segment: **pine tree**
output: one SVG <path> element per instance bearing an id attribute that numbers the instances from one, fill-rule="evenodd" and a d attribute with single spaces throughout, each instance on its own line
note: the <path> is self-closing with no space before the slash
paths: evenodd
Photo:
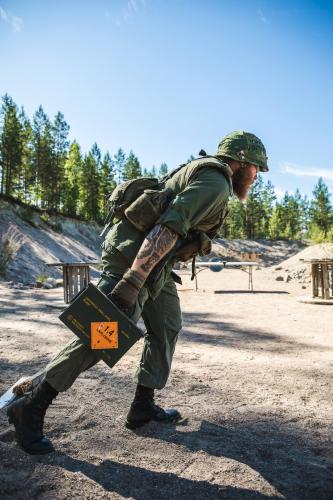
<path id="1" fill-rule="evenodd" d="M 304 236 L 309 226 L 310 220 L 310 203 L 306 195 L 300 200 L 300 217 L 301 233 L 302 237 Z"/>
<path id="2" fill-rule="evenodd" d="M 168 174 L 168 168 L 167 164 L 163 162 L 160 166 L 159 172 L 158 176 L 160 180 L 161 179 L 164 177 Z"/>
<path id="3" fill-rule="evenodd" d="M 120 147 L 117 152 L 114 156 L 114 160 L 116 179 L 118 184 L 120 184 L 123 180 L 123 175 L 124 167 L 126 159 L 126 156 L 124 152 Z"/>
<path id="4" fill-rule="evenodd" d="M 228 214 L 224 223 L 220 231 L 220 236 L 231 239 L 235 239 L 244 238 L 245 230 L 245 208 L 243 204 L 236 198 L 232 198 L 228 205 Z"/>
<path id="5" fill-rule="evenodd" d="M 155 165 L 153 165 L 150 171 L 149 176 L 155 178 L 157 177 L 157 171 Z"/>
<path id="6" fill-rule="evenodd" d="M 322 178 L 319 178 L 318 182 L 313 191 L 313 199 L 311 203 L 310 211 L 311 219 L 311 224 L 316 226 L 323 231 L 325 238 L 333 223 L 333 215 L 332 206 L 330 200 L 330 194 L 327 186 L 324 182 Z"/>
<path id="7" fill-rule="evenodd" d="M 53 176 L 52 172 L 50 172 L 53 160 L 53 152 L 52 127 L 49 119 L 40 105 L 33 117 L 32 132 L 32 142 L 33 146 L 32 161 L 32 169 L 35 180 L 35 191 L 34 195 L 36 204 L 47 209 L 51 208 L 52 192 L 53 188 L 52 187 L 51 180 Z"/>
<path id="8" fill-rule="evenodd" d="M 282 238 L 284 233 L 284 229 L 282 225 L 282 212 L 283 210 L 280 204 L 281 203 L 276 203 L 276 204 L 273 209 L 272 212 L 269 223 L 268 230 L 268 234 L 271 239 L 275 240 L 280 239 Z"/>
<path id="9" fill-rule="evenodd" d="M 78 143 L 75 140 L 70 147 L 68 155 L 64 165 L 64 184 L 62 198 L 62 205 L 64 213 L 71 216 L 78 215 L 79 195 L 80 181 L 82 166 L 82 161 L 80 147 Z"/>
<path id="10" fill-rule="evenodd" d="M 91 149 L 91 153 L 96 163 L 98 171 L 100 171 L 101 165 L 101 151 L 96 142 L 95 142 L 92 147 Z"/>
<path id="11" fill-rule="evenodd" d="M 262 219 L 260 222 L 260 232 L 263 237 L 266 238 L 269 236 L 269 226 L 273 210 L 274 205 L 276 201 L 276 197 L 274 187 L 269 180 L 264 187 L 261 195 L 262 205 L 263 205 L 262 209 Z"/>
<path id="12" fill-rule="evenodd" d="M 20 189 L 20 179 L 22 175 L 21 171 L 22 161 L 22 127 L 18 115 L 18 110 L 16 105 L 10 96 L 6 94 L 2 99 L 1 118 L 0 149 L 0 159 L 1 193 L 8 195 L 17 195 L 17 193 Z"/>
<path id="13" fill-rule="evenodd" d="M 115 188 L 116 187 L 116 183 L 114 179 L 114 163 L 111 157 L 108 152 L 105 155 L 101 164 L 100 181 L 100 190 L 99 194 L 100 208 L 101 217 L 104 221 L 108 213 L 108 199 Z"/>
<path id="14" fill-rule="evenodd" d="M 100 183 L 97 163 L 91 151 L 83 158 L 82 167 L 80 178 L 80 190 L 79 195 L 80 203 L 79 212 L 81 216 L 89 220 L 101 221 L 99 206 L 99 183 Z"/>
<path id="15" fill-rule="evenodd" d="M 33 199 L 34 186 L 35 180 L 33 173 L 32 162 L 33 149 L 32 140 L 32 127 L 30 122 L 24 111 L 23 107 L 20 112 L 19 118 L 21 123 L 22 129 L 21 137 L 22 151 L 21 179 L 20 184 L 21 193 L 22 193 L 20 198 L 27 203 L 31 203 Z"/>
<path id="16" fill-rule="evenodd" d="M 294 195 L 290 197 L 289 203 L 287 209 L 288 222 L 290 230 L 290 239 L 300 239 L 302 235 L 302 198 L 300 193 L 298 189 L 297 189 Z"/>
<path id="17" fill-rule="evenodd" d="M 69 126 L 64 119 L 64 115 L 58 111 L 51 128 L 52 138 L 52 163 L 48 176 L 50 184 L 49 195 L 49 208 L 55 210 L 59 210 L 65 178 L 64 177 L 64 167 L 67 155 L 69 143 L 68 138 Z"/>
<path id="18" fill-rule="evenodd" d="M 144 167 L 142 176 L 143 175 L 145 177 L 156 178 L 157 176 L 156 167 L 153 165 L 151 169 L 149 170 L 145 167 Z"/>
<path id="19" fill-rule="evenodd" d="M 142 174 L 142 173 L 140 164 L 138 159 L 134 154 L 132 150 L 131 150 L 124 166 L 123 173 L 123 180 L 125 181 L 137 178 L 143 175 Z"/>
<path id="20" fill-rule="evenodd" d="M 253 185 L 244 204 L 245 209 L 244 230 L 246 238 L 250 239 L 254 239 L 260 237 L 265 237 L 265 235 L 262 228 L 263 222 L 265 218 L 265 214 L 262 196 L 263 188 L 263 183 L 262 176 L 259 175 L 258 178 Z"/>

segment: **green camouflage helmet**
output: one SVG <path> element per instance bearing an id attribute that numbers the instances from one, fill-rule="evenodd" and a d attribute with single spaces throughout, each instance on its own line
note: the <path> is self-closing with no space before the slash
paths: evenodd
<path id="1" fill-rule="evenodd" d="M 242 163 L 250 163 L 258 166 L 261 172 L 267 172 L 268 170 L 266 151 L 264 146 L 260 139 L 254 135 L 254 134 L 239 130 L 226 135 L 219 144 L 217 154 L 218 156 L 222 156 L 233 159 Z"/>

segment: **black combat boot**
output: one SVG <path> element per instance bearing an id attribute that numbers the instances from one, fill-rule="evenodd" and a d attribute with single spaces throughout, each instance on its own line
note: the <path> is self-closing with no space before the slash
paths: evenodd
<path id="1" fill-rule="evenodd" d="M 24 450 L 30 454 L 46 454 L 54 451 L 52 444 L 43 434 L 43 424 L 46 411 L 53 399 L 57 396 L 58 392 L 54 389 L 43 379 L 36 387 L 12 404 L 7 410 L 8 422 L 14 424 L 18 443 Z"/>
<path id="2" fill-rule="evenodd" d="M 130 408 L 126 421 L 125 426 L 130 429 L 135 429 L 140 427 L 152 420 L 159 421 L 157 422 L 172 423 L 177 422 L 181 417 L 180 413 L 175 409 L 171 409 L 165 410 L 158 406 L 154 402 L 154 389 L 149 388 L 144 386 L 138 385 L 136 391 L 135 396 Z"/>

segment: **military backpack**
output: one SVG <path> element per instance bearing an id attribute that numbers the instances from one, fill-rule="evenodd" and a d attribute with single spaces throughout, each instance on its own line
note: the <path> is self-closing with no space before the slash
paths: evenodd
<path id="1" fill-rule="evenodd" d="M 112 193 L 109 199 L 110 210 L 105 222 L 104 228 L 101 234 L 102 237 L 107 233 L 112 226 L 114 222 L 126 218 L 135 227 L 142 232 L 147 232 L 153 227 L 156 221 L 169 205 L 175 195 L 171 189 L 165 187 L 166 182 L 182 168 L 186 166 L 183 164 L 159 181 L 157 178 L 145 177 L 141 177 L 119 184 Z M 208 156 L 207 157 L 192 161 L 194 165 L 191 177 L 199 170 L 207 166 L 218 168 L 227 179 L 229 184 L 231 195 L 232 193 L 232 186 L 229 167 L 216 158 Z"/>

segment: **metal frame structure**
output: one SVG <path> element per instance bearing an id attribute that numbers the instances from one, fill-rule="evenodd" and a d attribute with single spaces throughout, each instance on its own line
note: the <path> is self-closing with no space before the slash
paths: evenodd
<path id="1" fill-rule="evenodd" d="M 221 266 L 221 268 L 238 268 L 243 271 L 247 273 L 249 277 L 248 284 L 248 289 L 253 292 L 253 267 L 258 266 L 258 263 L 253 261 L 232 262 L 226 261 L 217 261 L 215 262 L 197 262 L 195 267 L 202 267 L 206 268 L 217 267 Z M 244 269 L 247 267 L 249 269 Z"/>

